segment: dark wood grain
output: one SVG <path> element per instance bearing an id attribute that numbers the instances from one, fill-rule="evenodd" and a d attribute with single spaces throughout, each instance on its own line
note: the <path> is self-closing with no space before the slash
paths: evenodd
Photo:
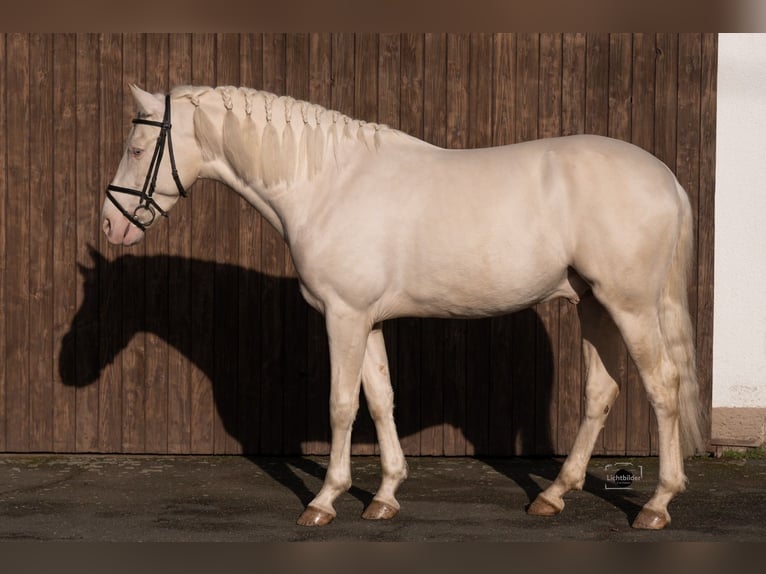
<path id="1" fill-rule="evenodd" d="M 29 280 L 30 314 L 29 319 L 31 336 L 29 345 L 30 361 L 30 395 L 29 400 L 30 426 L 29 447 L 31 451 L 50 452 L 53 448 L 53 380 L 54 376 L 53 321 L 53 165 L 54 150 L 52 146 L 54 117 L 52 84 L 53 80 L 53 36 L 33 33 L 30 37 L 30 154 L 34 160 L 30 174 L 30 275 Z"/>
<path id="2" fill-rule="evenodd" d="M 106 359 L 113 348 L 118 346 L 122 336 L 123 282 L 122 267 L 117 259 L 122 253 L 120 248 L 109 246 L 104 235 L 99 233 L 99 251 L 108 263 L 98 268 L 99 364 L 107 363 L 101 372 L 99 383 L 98 449 L 103 452 L 120 452 L 122 448 L 122 403 L 123 371 L 119 362 L 111 362 Z M 93 192 L 94 197 L 109 182 L 121 158 L 124 149 L 121 142 L 127 134 L 123 116 L 123 96 L 125 88 L 122 82 L 122 59 L 123 49 L 121 34 L 104 34 L 100 36 L 99 81 L 98 95 L 101 115 L 100 128 L 100 171 L 99 175 L 100 185 Z M 143 385 L 143 381 L 134 381 L 134 384 Z M 134 285 L 138 289 L 143 289 L 143 285 Z M 166 420 L 163 412 L 162 421 Z"/>
<path id="3" fill-rule="evenodd" d="M 694 207 L 696 263 L 690 288 L 690 306 L 696 329 L 700 388 L 709 409 L 711 396 L 717 38 L 716 34 L 195 34 L 0 34 L 0 147 L 0 317 L 0 451 L 324 454 L 328 452 L 329 363 L 323 317 L 301 301 L 296 271 L 282 238 L 254 209 L 221 185 L 202 181 L 136 247 L 110 247 L 99 230 L 103 188 L 114 175 L 135 110 L 128 82 L 161 93 L 178 84 L 244 85 L 315 102 L 363 120 L 382 122 L 441 146 L 459 148 L 498 145 L 561 134 L 600 133 L 631 141 L 667 162 L 689 192 Z M 397 421 L 407 455 L 524 454 L 567 454 L 582 416 L 583 371 L 576 306 L 554 301 L 514 315 L 476 322 L 403 319 L 384 323 L 395 392 Z M 620 380 L 622 391 L 595 451 L 600 454 L 657 454 L 656 423 L 637 373 L 626 353 Z M 363 408 L 354 431 L 354 453 L 377 453 L 372 424 Z"/>
<path id="4" fill-rule="evenodd" d="M 167 448 L 169 453 L 187 454 L 191 451 L 192 401 L 191 383 L 193 367 L 181 349 L 191 349 L 192 301 L 191 263 L 192 247 L 192 214 L 191 203 L 188 199 L 179 201 L 167 222 L 168 251 L 173 257 L 169 258 L 167 272 L 168 308 L 168 335 L 175 345 L 168 345 L 168 360 Z M 168 59 L 171 64 L 168 71 L 168 87 L 192 83 L 192 34 L 170 34 L 168 41 Z"/>
<path id="5" fill-rule="evenodd" d="M 53 270 L 54 280 L 53 303 L 53 349 L 58 355 L 77 309 L 77 283 L 79 279 L 77 266 L 72 264 L 76 259 L 76 144 L 73 140 L 75 132 L 76 79 L 75 56 L 76 36 L 72 34 L 55 34 L 53 40 L 53 84 L 57 87 L 52 92 L 54 109 L 57 119 L 53 126 L 54 171 L 53 185 L 57 192 L 53 201 Z M 56 356 L 52 404 L 53 418 L 53 451 L 58 452 L 71 452 L 75 451 L 76 387 L 65 385 L 61 372 L 61 360 L 72 364 L 73 358 L 65 359 Z"/>
<path id="6" fill-rule="evenodd" d="M 30 384 L 29 355 L 30 327 L 29 321 L 30 305 L 29 283 L 30 277 L 29 263 L 30 175 L 30 45 L 28 34 L 8 34 L 6 41 L 6 79 L 8 87 L 6 114 L 7 141 L 11 144 L 6 148 L 7 158 L 7 195 L 5 199 L 6 219 L 4 228 L 6 245 L 5 262 L 6 267 L 4 319 L 6 328 L 6 342 L 4 366 L 6 372 L 5 399 L 6 417 L 10 416 L 5 428 L 6 449 L 13 451 L 25 451 L 29 449 L 30 422 L 29 417 Z"/>
<path id="7" fill-rule="evenodd" d="M 215 311 L 214 277 L 210 272 L 210 266 L 205 262 L 214 261 L 216 237 L 216 195 L 224 187 L 208 181 L 201 181 L 195 185 L 194 192 L 190 194 L 192 217 L 192 232 L 191 243 L 192 261 L 190 278 L 192 287 L 191 298 L 192 319 L 191 324 L 192 339 L 191 344 L 192 355 L 196 360 L 191 372 L 191 453 L 215 453 L 215 430 L 216 413 L 215 397 L 211 375 L 214 371 L 215 359 L 214 339 Z M 215 81 L 215 34 L 194 34 L 192 38 L 192 81 L 198 85 L 213 85 Z"/>

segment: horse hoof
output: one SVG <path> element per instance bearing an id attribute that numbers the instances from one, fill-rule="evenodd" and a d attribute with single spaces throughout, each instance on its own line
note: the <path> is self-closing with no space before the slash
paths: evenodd
<path id="1" fill-rule="evenodd" d="M 667 515 L 652 509 L 643 508 L 632 524 L 632 527 L 637 529 L 654 530 L 662 530 L 670 521 Z"/>
<path id="2" fill-rule="evenodd" d="M 395 517 L 398 513 L 398 509 L 388 504 L 377 500 L 373 500 L 364 511 L 361 518 L 368 520 L 389 520 Z"/>
<path id="3" fill-rule="evenodd" d="M 334 519 L 334 515 L 330 513 L 317 508 L 316 507 L 308 506 L 303 512 L 297 520 L 297 524 L 303 526 L 324 526 L 330 523 Z"/>
<path id="4" fill-rule="evenodd" d="M 540 494 L 536 498 L 530 505 L 527 510 L 528 515 L 541 516 L 553 516 L 559 514 L 563 508 L 559 508 Z"/>

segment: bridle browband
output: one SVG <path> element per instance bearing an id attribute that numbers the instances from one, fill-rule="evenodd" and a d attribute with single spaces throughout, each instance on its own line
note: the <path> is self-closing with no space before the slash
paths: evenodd
<path id="1" fill-rule="evenodd" d="M 134 189 L 108 184 L 106 194 L 108 198 L 131 223 L 143 231 L 154 222 L 157 212 L 164 217 L 168 216 L 167 212 L 161 208 L 153 197 L 154 192 L 166 141 L 171 165 L 172 176 L 181 197 L 188 196 L 178 175 L 172 144 L 170 95 L 166 95 L 164 116 L 162 122 L 136 118 L 131 123 L 153 126 L 161 129 L 158 137 L 147 174 L 141 190 Z M 112 191 L 140 197 L 139 204 L 131 213 L 113 196 Z M 145 212 L 150 214 L 148 221 L 142 222 L 138 217 Z"/>

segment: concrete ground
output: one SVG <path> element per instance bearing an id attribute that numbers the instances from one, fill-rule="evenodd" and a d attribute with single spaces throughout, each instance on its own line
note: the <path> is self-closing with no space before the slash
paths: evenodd
<path id="1" fill-rule="evenodd" d="M 766 459 L 697 458 L 686 462 L 690 488 L 670 505 L 672 524 L 662 532 L 634 531 L 629 525 L 657 483 L 658 458 L 595 458 L 591 460 L 585 491 L 569 493 L 564 513 L 552 518 L 529 517 L 524 510 L 535 495 L 555 477 L 562 459 L 535 459 L 409 458 L 410 477 L 399 490 L 402 512 L 390 522 L 367 522 L 359 516 L 377 487 L 380 461 L 373 457 L 356 457 L 351 461 L 355 486 L 336 503 L 338 518 L 326 528 L 300 528 L 294 521 L 321 484 L 327 457 L 263 458 L 192 456 L 64 456 L 0 455 L 0 541 L 233 541 L 274 542 L 301 541 L 625 541 L 766 541 Z M 620 486 L 608 477 L 621 468 L 634 477 Z"/>

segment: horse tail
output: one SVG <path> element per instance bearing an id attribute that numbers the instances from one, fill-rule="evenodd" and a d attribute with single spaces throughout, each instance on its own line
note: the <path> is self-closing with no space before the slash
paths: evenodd
<path id="1" fill-rule="evenodd" d="M 679 427 L 682 452 L 687 456 L 704 452 L 706 448 L 708 425 L 707 416 L 700 399 L 695 356 L 695 340 L 688 306 L 687 285 L 693 254 L 693 224 L 690 202 L 684 189 L 676 179 L 676 187 L 680 202 L 681 212 L 681 220 L 680 231 L 666 283 L 662 293 L 660 309 L 660 318 L 663 335 L 667 348 L 680 376 L 679 397 Z"/>

